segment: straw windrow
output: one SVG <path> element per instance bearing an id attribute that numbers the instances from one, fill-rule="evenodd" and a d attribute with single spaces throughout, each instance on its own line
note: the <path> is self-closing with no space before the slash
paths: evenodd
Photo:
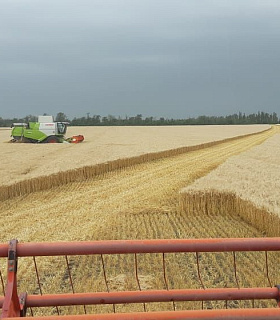
<path id="1" fill-rule="evenodd" d="M 265 235 L 271 237 L 276 237 L 280 235 L 280 217 L 270 212 L 264 208 L 257 208 L 252 202 L 242 199 L 234 193 L 228 192 L 221 192 L 213 190 L 208 191 L 182 192 L 180 195 L 180 210 L 188 215 L 200 215 L 215 216 L 219 215 L 226 216 L 238 216 L 243 220 L 254 227 Z"/>

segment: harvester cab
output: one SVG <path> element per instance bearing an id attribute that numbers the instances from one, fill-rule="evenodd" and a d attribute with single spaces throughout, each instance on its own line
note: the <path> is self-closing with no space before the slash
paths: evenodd
<path id="1" fill-rule="evenodd" d="M 81 142 L 85 139 L 82 135 L 74 136 L 66 139 L 65 136 L 67 128 L 68 122 L 55 122 L 52 116 L 38 116 L 38 122 L 18 123 L 13 123 L 11 136 L 12 138 L 11 142 L 20 142 L 43 143 L 58 143 L 67 142 L 74 143 Z"/>

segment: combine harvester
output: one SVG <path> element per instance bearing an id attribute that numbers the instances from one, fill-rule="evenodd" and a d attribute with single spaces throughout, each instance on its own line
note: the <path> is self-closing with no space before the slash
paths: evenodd
<path id="1" fill-rule="evenodd" d="M 77 143 L 84 141 L 84 136 L 80 135 L 73 136 L 69 138 L 65 138 L 68 122 L 54 122 L 53 116 L 38 116 L 38 122 L 20 123 L 13 123 L 11 136 L 12 138 L 12 142 L 37 143 L 64 143 L 62 142 Z"/>
<path id="2" fill-rule="evenodd" d="M 0 298 L 0 306 L 2 310 L 1 319 L 19 319 L 23 317 L 27 319 L 56 320 L 67 319 L 71 320 L 116 319 L 120 320 L 131 319 L 209 319 L 214 320 L 244 319 L 265 320 L 280 319 L 280 311 L 279 304 L 280 286 L 272 286 L 270 278 L 268 259 L 268 251 L 280 252 L 280 238 L 220 238 L 218 239 L 143 240 L 122 240 L 85 242 L 19 243 L 15 240 L 10 241 L 9 244 L 0 244 L 0 257 L 7 258 L 7 273 L 6 278 L 0 272 L 3 294 Z M 71 271 L 71 266 L 68 256 L 100 256 L 102 263 L 99 271 L 104 277 L 104 283 L 107 288 L 107 292 L 99 292 L 77 293 L 74 284 L 75 275 Z M 227 252 L 232 255 L 232 269 L 236 282 L 236 288 L 207 288 L 203 285 L 201 254 L 213 253 L 218 254 L 222 252 Z M 166 265 L 166 261 L 168 253 L 190 253 L 196 255 L 196 263 L 197 279 L 201 285 L 201 289 L 170 289 L 168 285 L 169 281 Z M 134 269 L 132 275 L 139 290 L 133 291 L 110 291 L 103 255 L 121 255 L 125 260 L 129 255 L 134 257 Z M 259 250 L 264 257 L 264 273 L 268 287 L 248 288 L 240 286 L 238 279 L 238 260 L 235 255 L 240 252 L 255 252 Z M 72 292 L 60 294 L 43 294 L 43 287 L 44 275 L 40 274 L 36 261 L 37 257 L 52 257 L 57 257 L 61 256 L 66 259 L 64 264 L 58 263 L 63 270 L 63 279 L 68 281 Z M 165 285 L 165 290 L 143 290 L 140 284 L 138 256 L 144 254 L 160 254 L 162 258 L 162 280 Z M 20 259 L 30 259 L 31 264 L 38 287 L 38 294 L 32 295 L 25 293 L 18 294 L 17 277 L 17 271 L 21 268 Z M 153 302 L 170 302 L 173 306 L 174 311 L 148 312 L 145 304 Z M 176 303 L 181 301 L 202 301 L 202 306 L 201 310 L 176 311 Z M 143 304 L 143 312 L 116 313 L 115 305 L 120 304 L 132 304 L 134 303 Z M 87 307 L 94 305 L 105 305 L 112 304 L 112 313 L 98 314 L 87 314 Z M 228 303 L 239 300 L 252 300 L 252 307 L 240 309 L 227 309 Z M 83 306 L 84 314 L 61 315 L 62 306 Z M 225 309 L 203 309 L 203 303 L 210 301 L 225 301 Z M 265 300 L 275 300 L 275 308 L 254 308 L 254 301 Z M 57 315 L 35 316 L 34 311 L 39 308 L 39 314 L 43 314 L 43 307 L 53 307 L 52 312 L 56 310 Z M 54 266 L 54 270 L 47 270 L 48 276 L 59 271 Z M 3 278 L 8 279 L 5 287 Z M 25 274 L 21 272 L 21 279 Z"/>

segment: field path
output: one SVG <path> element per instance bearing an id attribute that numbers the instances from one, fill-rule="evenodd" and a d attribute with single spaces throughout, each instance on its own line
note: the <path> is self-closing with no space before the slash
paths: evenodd
<path id="1" fill-rule="evenodd" d="M 0 228 L 1 242 L 6 242 L 12 238 L 16 238 L 20 241 L 39 241 L 117 239 L 201 237 L 207 236 L 207 229 L 209 237 L 210 228 L 201 226 L 199 234 L 196 228 L 186 228 L 177 211 L 179 190 L 214 169 L 228 158 L 261 143 L 279 131 L 279 127 L 273 127 L 271 130 L 258 134 L 219 144 L 215 146 L 164 159 L 151 162 L 108 173 L 89 180 L 69 184 L 46 191 L 38 192 L 29 195 L 8 200 L 0 203 L 1 226 Z M 218 223 L 213 230 L 215 236 L 230 236 Z M 195 222 L 188 221 L 190 225 Z M 237 235 L 237 231 L 231 236 Z"/>

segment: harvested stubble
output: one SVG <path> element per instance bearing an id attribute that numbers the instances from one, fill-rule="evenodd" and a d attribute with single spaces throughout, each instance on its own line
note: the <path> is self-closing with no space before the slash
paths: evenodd
<path id="1" fill-rule="evenodd" d="M 208 173 L 228 158 L 264 141 L 275 133 L 274 129 L 260 134 L 218 144 L 210 147 L 167 158 L 132 166 L 122 170 L 112 171 L 96 177 L 64 185 L 45 191 L 38 192 L 4 201 L 0 205 L 0 212 L 2 219 L 0 231 L 2 243 L 11 238 L 17 238 L 21 241 L 37 241 L 125 239 L 174 238 L 235 237 L 254 237 L 262 235 L 258 230 L 238 217 L 230 215 L 225 216 L 219 215 L 215 217 L 202 215 L 187 215 L 178 208 L 178 191 L 198 178 Z M 70 262 L 76 292 L 91 291 L 106 291 L 103 277 L 100 257 L 85 257 L 81 258 L 71 257 Z M 200 258 L 203 283 L 207 287 L 224 286 L 237 287 L 233 269 L 232 255 L 228 254 L 222 255 L 202 254 Z M 167 254 L 166 259 L 167 280 L 169 288 L 188 288 L 201 287 L 197 274 L 194 254 Z M 133 274 L 134 266 L 133 257 L 108 256 L 104 259 L 110 290 L 138 288 Z M 43 285 L 43 293 L 50 293 L 71 291 L 65 271 L 65 265 L 62 258 L 38 259 L 37 263 Z M 237 260 L 238 279 L 240 286 L 267 286 L 267 279 L 264 268 L 264 253 L 238 255 Z M 164 284 L 161 264 L 163 258 L 159 255 L 145 255 L 138 256 L 139 275 L 141 287 L 157 289 L 164 288 Z M 20 265 L 19 274 L 21 290 L 28 288 L 29 293 L 38 292 L 32 260 Z M 273 284 L 280 281 L 277 268 L 279 257 L 273 256 L 269 261 L 270 277 Z M 163 304 L 147 304 L 147 310 L 165 309 L 173 310 L 172 302 Z M 117 306 L 117 311 L 143 311 L 143 305 Z M 200 308 L 202 303 L 176 303 L 176 309 L 193 308 Z M 112 311 L 112 307 L 87 307 L 88 312 L 97 312 Z M 224 306 L 224 302 L 208 304 L 207 307 Z M 251 302 L 241 302 L 241 306 L 251 306 Z M 61 308 L 61 311 L 68 312 L 68 309 Z M 255 305 L 265 305 L 262 301 Z M 83 312 L 82 308 L 73 312 Z"/>

